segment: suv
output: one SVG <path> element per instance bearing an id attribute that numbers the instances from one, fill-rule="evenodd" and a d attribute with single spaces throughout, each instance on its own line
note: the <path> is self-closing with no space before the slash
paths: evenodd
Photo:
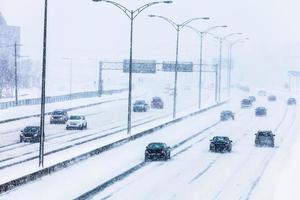
<path id="1" fill-rule="evenodd" d="M 275 135 L 271 132 L 273 131 L 259 131 L 254 135 L 256 136 L 255 139 L 255 146 L 259 147 L 264 146 L 274 147 L 274 137 Z"/>
<path id="2" fill-rule="evenodd" d="M 231 152 L 232 148 L 232 142 L 228 137 L 224 136 L 214 136 L 216 137 L 212 137 L 214 138 L 210 140 L 210 143 L 209 150 L 213 152 L 223 152 L 228 151 L 226 152 Z"/>
<path id="3" fill-rule="evenodd" d="M 66 128 L 67 130 L 72 129 L 78 129 L 82 130 L 87 128 L 87 122 L 85 118 L 85 116 L 73 115 L 72 114 L 66 124 Z"/>
<path id="4" fill-rule="evenodd" d="M 26 141 L 31 142 L 39 142 L 40 140 L 40 127 L 38 126 L 27 126 L 22 130 L 21 131 L 20 138 L 20 142 L 28 142 Z"/>
<path id="5" fill-rule="evenodd" d="M 271 95 L 269 96 L 268 97 L 268 101 L 276 101 L 276 99 L 277 99 L 275 95 Z"/>
<path id="6" fill-rule="evenodd" d="M 55 124 L 59 123 L 61 124 L 65 124 L 68 119 L 68 115 L 67 111 L 63 110 L 56 110 L 52 112 L 51 115 L 50 120 L 50 124 L 54 124 L 55 122 Z"/>
<path id="7" fill-rule="evenodd" d="M 235 117 L 233 112 L 229 110 L 225 110 L 227 111 L 222 111 L 220 115 L 220 119 L 221 121 L 225 121 L 230 119 L 234 120 L 234 116 Z"/>
<path id="8" fill-rule="evenodd" d="M 297 103 L 295 98 L 290 98 L 287 100 L 287 104 L 290 105 L 296 105 L 296 103 Z"/>
<path id="9" fill-rule="evenodd" d="M 258 116 L 266 116 L 267 114 L 267 109 L 264 107 L 257 107 L 255 110 L 255 115 Z"/>
<path id="10" fill-rule="evenodd" d="M 147 104 L 145 100 L 137 100 L 133 105 L 133 112 L 147 112 L 148 108 L 149 110 L 149 105 Z"/>
<path id="11" fill-rule="evenodd" d="M 151 108 L 159 109 L 163 109 L 164 108 L 164 104 L 161 98 L 159 97 L 153 97 L 151 103 Z"/>
<path id="12" fill-rule="evenodd" d="M 256 101 L 256 97 L 254 96 L 249 96 L 248 98 L 252 103 Z"/>
<path id="13" fill-rule="evenodd" d="M 145 152 L 145 161 L 151 160 L 156 159 L 154 160 L 161 159 L 166 160 L 170 159 L 170 156 L 171 148 L 164 143 L 160 143 L 156 142 L 157 143 L 151 143 L 147 145 Z"/>
<path id="14" fill-rule="evenodd" d="M 248 108 L 252 107 L 252 101 L 248 99 L 243 99 L 241 102 L 241 108 Z"/>

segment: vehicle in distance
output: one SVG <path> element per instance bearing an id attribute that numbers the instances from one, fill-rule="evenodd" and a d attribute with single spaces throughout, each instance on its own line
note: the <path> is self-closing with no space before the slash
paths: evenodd
<path id="1" fill-rule="evenodd" d="M 248 98 L 252 103 L 256 101 L 256 97 L 254 96 L 249 96 Z"/>
<path id="2" fill-rule="evenodd" d="M 255 115 L 258 116 L 266 116 L 267 114 L 267 109 L 264 107 L 257 107 L 255 110 Z"/>
<path id="3" fill-rule="evenodd" d="M 21 131 L 20 138 L 20 142 L 39 142 L 40 140 L 40 127 L 38 126 L 27 126 L 22 130 Z"/>
<path id="4" fill-rule="evenodd" d="M 63 110 L 54 110 L 51 114 L 50 120 L 50 124 L 65 124 L 68 119 L 68 115 L 67 111 Z"/>
<path id="5" fill-rule="evenodd" d="M 164 107 L 164 103 L 160 97 L 153 97 L 151 103 L 151 108 L 156 109 L 163 109 Z"/>
<path id="6" fill-rule="evenodd" d="M 221 121 L 225 121 L 230 119 L 234 120 L 235 116 L 235 115 L 232 111 L 228 110 L 224 110 L 226 111 L 222 111 L 220 114 L 220 119 Z"/>
<path id="7" fill-rule="evenodd" d="M 145 152 L 145 161 L 154 160 L 166 160 L 170 159 L 171 152 L 171 148 L 164 143 L 156 142 L 155 143 L 151 143 L 147 145 Z"/>
<path id="8" fill-rule="evenodd" d="M 278 98 L 274 95 L 269 95 L 268 97 L 268 101 L 276 101 L 277 99 Z"/>
<path id="9" fill-rule="evenodd" d="M 296 103 L 297 103 L 295 98 L 290 98 L 287 100 L 287 104 L 290 105 L 296 105 Z"/>
<path id="10" fill-rule="evenodd" d="M 149 106 L 146 102 L 145 100 L 137 100 L 133 105 L 133 112 L 147 112 L 149 108 Z"/>
<path id="11" fill-rule="evenodd" d="M 273 131 L 258 131 L 255 135 L 255 146 L 259 147 L 266 146 L 270 147 L 274 147 L 274 137 L 275 135 L 271 132 Z"/>
<path id="12" fill-rule="evenodd" d="M 261 90 L 258 91 L 258 96 L 266 96 L 267 93 L 265 92 L 267 91 Z"/>
<path id="13" fill-rule="evenodd" d="M 252 101 L 248 99 L 243 99 L 241 102 L 241 108 L 248 108 L 252 107 Z"/>
<path id="14" fill-rule="evenodd" d="M 232 148 L 232 142 L 228 137 L 224 136 L 214 136 L 216 137 L 212 137 L 214 138 L 210 140 L 210 144 L 209 149 L 211 152 L 231 152 Z"/>
<path id="15" fill-rule="evenodd" d="M 85 116 L 77 115 L 71 115 L 69 119 L 66 124 L 66 128 L 67 130 L 74 129 L 78 129 L 82 130 L 87 128 L 87 122 Z"/>

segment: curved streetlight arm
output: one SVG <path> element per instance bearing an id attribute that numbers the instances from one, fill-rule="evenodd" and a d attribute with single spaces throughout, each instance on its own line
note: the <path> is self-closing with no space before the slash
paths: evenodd
<path id="1" fill-rule="evenodd" d="M 215 39 L 220 40 L 222 38 L 212 33 L 209 32 L 205 33 L 211 36 Z"/>
<path id="2" fill-rule="evenodd" d="M 232 46 L 236 44 L 242 42 L 246 42 L 244 41 L 249 40 L 249 38 L 242 38 L 238 39 L 228 45 Z"/>
<path id="3" fill-rule="evenodd" d="M 226 40 L 227 38 L 232 36 L 235 35 L 242 35 L 242 33 L 233 33 L 226 35 L 222 37 L 222 40 Z"/>
<path id="4" fill-rule="evenodd" d="M 170 19 L 166 17 L 155 15 L 149 15 L 149 17 L 155 17 L 160 18 L 166 21 L 174 27 L 177 32 L 179 29 L 179 25 L 175 23 L 175 22 Z"/>
<path id="5" fill-rule="evenodd" d="M 184 27 L 193 21 L 199 20 L 202 19 L 206 20 L 210 19 L 207 17 L 203 17 L 205 18 L 193 18 L 186 21 L 180 24 L 179 26 L 182 28 Z"/>
<path id="6" fill-rule="evenodd" d="M 130 15 L 131 11 L 129 9 L 122 5 L 113 1 L 107 0 L 92 0 L 95 2 L 104 2 L 112 4 L 117 7 L 121 10 L 131 19 L 131 13 Z"/>
<path id="7" fill-rule="evenodd" d="M 206 34 L 215 29 L 220 28 L 227 28 L 227 26 L 225 25 L 221 26 L 215 26 L 211 27 L 204 31 L 201 31 L 205 34 Z"/>
<path id="8" fill-rule="evenodd" d="M 157 2 L 152 2 L 144 5 L 140 7 L 134 11 L 133 10 L 134 16 L 133 14 L 133 19 L 137 17 L 142 11 L 151 6 L 156 4 L 165 3 L 172 3 L 172 1 L 155 1 Z"/>
<path id="9" fill-rule="evenodd" d="M 189 25 L 186 25 L 184 26 L 192 30 L 200 37 L 202 37 L 200 36 L 204 33 L 195 28 Z"/>

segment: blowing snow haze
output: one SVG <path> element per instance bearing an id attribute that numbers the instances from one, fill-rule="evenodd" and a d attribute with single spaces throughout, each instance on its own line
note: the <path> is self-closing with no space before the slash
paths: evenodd
<path id="1" fill-rule="evenodd" d="M 83 200 L 87 199 L 102 200 L 296 200 L 300 198 L 300 159 L 299 155 L 300 137 L 300 52 L 299 3 L 295 0 L 184 0 L 163 1 L 142 0 L 0 0 L 0 200 Z"/>
<path id="2" fill-rule="evenodd" d="M 298 11 L 300 3 L 295 0 L 266 0 L 262 1 L 244 0 L 228 0 L 224 1 L 214 0 L 207 1 L 197 0 L 175 0 L 173 4 L 154 6 L 140 15 L 135 22 L 134 37 L 134 58 L 141 59 L 154 59 L 159 61 L 168 60 L 174 60 L 176 35 L 167 24 L 157 19 L 150 19 L 147 14 L 158 14 L 169 17 L 174 20 L 180 22 L 192 17 L 211 17 L 210 21 L 203 21 L 193 22 L 192 25 L 200 30 L 204 30 L 212 25 L 227 25 L 228 29 L 213 31 L 219 35 L 225 35 L 232 32 L 241 32 L 251 40 L 234 47 L 234 63 L 236 76 L 236 80 L 270 85 L 274 84 L 274 79 L 282 83 L 287 70 L 298 68 L 299 58 L 300 30 L 297 25 L 300 15 Z M 129 20 L 113 6 L 103 3 L 96 3 L 92 1 L 74 0 L 49 1 L 48 61 L 52 68 L 63 68 L 65 63 L 58 59 L 62 57 L 73 57 L 76 66 L 76 59 L 98 58 L 107 61 L 120 61 L 129 57 Z M 0 10 L 9 24 L 21 27 L 22 31 L 21 39 L 22 47 L 22 54 L 40 60 L 41 55 L 43 15 L 43 1 L 31 0 L 22 1 L 14 0 L 0 0 Z M 191 30 L 184 30 L 181 35 L 179 60 L 199 63 L 198 54 L 199 39 Z M 218 44 L 213 38 L 207 38 L 204 56 L 208 63 L 218 55 Z M 135 8 L 149 2 L 143 0 L 134 2 L 123 0 L 118 1 L 130 8 Z M 272 72 L 272 78 L 259 75 L 267 72 Z M 86 61 L 85 66 L 92 68 L 94 63 Z"/>

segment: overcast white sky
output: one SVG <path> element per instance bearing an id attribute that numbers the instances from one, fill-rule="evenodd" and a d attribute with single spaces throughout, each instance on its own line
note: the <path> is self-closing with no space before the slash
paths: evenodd
<path id="1" fill-rule="evenodd" d="M 169 25 L 158 19 L 149 18 L 147 14 L 156 14 L 169 17 L 179 22 L 195 17 L 211 17 L 210 21 L 203 21 L 193 22 L 193 26 L 201 30 L 216 25 L 228 25 L 228 29 L 215 31 L 216 34 L 223 35 L 233 32 L 243 32 L 245 37 L 250 37 L 250 41 L 235 48 L 234 57 L 238 66 L 256 72 L 263 68 L 276 68 L 281 73 L 283 69 L 299 68 L 300 41 L 299 14 L 300 2 L 295 0 L 175 0 L 173 4 L 169 5 L 160 4 L 146 10 L 135 20 L 134 37 L 134 58 L 164 60 L 174 60 L 175 52 L 175 32 Z M 129 51 L 129 19 L 115 7 L 105 3 L 96 3 L 91 0 L 49 0 L 49 34 L 48 47 L 49 59 L 59 59 L 63 57 L 72 57 L 76 59 L 98 58 L 103 60 L 118 61 L 128 57 Z M 43 0 L 0 0 L 0 10 L 10 25 L 21 26 L 22 54 L 38 58 L 41 54 L 43 13 Z M 180 60 L 198 62 L 199 41 L 196 35 L 190 30 L 184 30 L 181 35 Z M 212 57 L 218 56 L 217 43 L 212 38 L 207 38 L 205 46 L 205 57 L 210 61 Z M 127 0 L 118 0 L 118 2 L 132 9 L 149 2 L 144 0 L 137 1 Z"/>

